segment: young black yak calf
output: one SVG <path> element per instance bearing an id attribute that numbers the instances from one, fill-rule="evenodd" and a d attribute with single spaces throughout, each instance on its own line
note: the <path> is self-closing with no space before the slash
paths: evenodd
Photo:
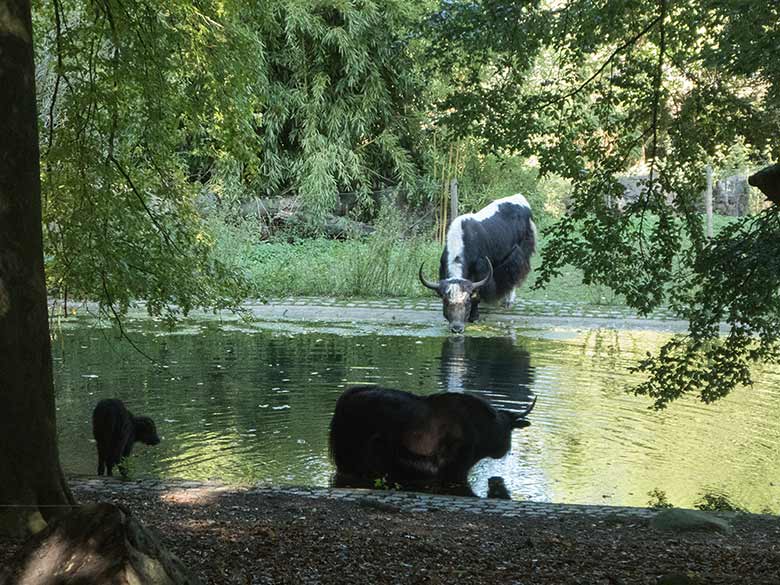
<path id="1" fill-rule="evenodd" d="M 471 394 L 447 393 L 419 396 L 404 391 L 374 386 L 361 386 L 347 389 L 338 400 L 330 427 L 330 452 L 337 468 L 336 485 L 368 485 L 377 480 L 402 486 L 473 495 L 468 487 L 467 476 L 472 466 L 485 457 L 501 458 L 510 450 L 512 430 L 531 425 L 526 418 L 533 404 L 523 414 L 496 409 L 482 398 Z"/>
<path id="2" fill-rule="evenodd" d="M 97 443 L 98 457 L 98 475 L 103 475 L 105 470 L 108 476 L 112 476 L 112 467 L 119 466 L 121 474 L 126 475 L 126 470 L 120 465 L 120 461 L 131 454 L 134 442 L 139 441 L 149 445 L 157 445 L 160 441 L 153 419 L 146 417 L 135 417 L 125 406 L 123 402 L 117 399 L 104 399 L 97 404 L 93 412 L 92 419 L 93 435 Z"/>

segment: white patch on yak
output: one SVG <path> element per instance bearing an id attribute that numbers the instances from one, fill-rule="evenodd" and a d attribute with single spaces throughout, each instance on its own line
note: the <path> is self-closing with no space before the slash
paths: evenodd
<path id="1" fill-rule="evenodd" d="M 452 221 L 447 233 L 446 244 L 448 253 L 447 262 L 447 278 L 463 279 L 463 220 L 485 221 L 498 213 L 500 205 L 507 203 L 525 207 L 530 210 L 530 206 L 526 198 L 520 194 L 514 195 L 496 200 L 477 212 L 459 215 Z M 536 226 L 531 222 L 532 229 L 536 238 Z"/>
<path id="2" fill-rule="evenodd" d="M 462 285 L 455 283 L 450 283 L 445 290 L 445 294 L 451 304 L 465 304 L 469 297 L 469 293 L 463 289 Z"/>

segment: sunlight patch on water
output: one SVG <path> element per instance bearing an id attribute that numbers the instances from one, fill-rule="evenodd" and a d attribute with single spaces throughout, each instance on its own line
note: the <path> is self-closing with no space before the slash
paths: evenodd
<path id="1" fill-rule="evenodd" d="M 723 496 L 748 510 L 780 512 L 780 369 L 763 367 L 753 388 L 742 389 L 712 406 L 684 398 L 660 413 L 650 410 L 648 401 L 625 391 L 640 380 L 626 369 L 647 352 L 657 349 L 669 335 L 654 331 L 584 330 L 518 330 L 505 327 L 473 327 L 465 337 L 448 337 L 440 327 L 344 327 L 203 321 L 171 335 L 160 322 L 133 320 L 127 330 L 142 350 L 156 360 L 150 363 L 112 332 L 85 322 L 63 326 L 53 347 L 61 457 L 67 473 L 94 474 L 97 459 L 90 429 L 91 409 L 103 397 L 120 397 L 136 415 L 152 415 L 164 440 L 158 447 L 137 446 L 130 468 L 136 477 L 215 479 L 237 483 L 328 485 L 333 469 L 328 457 L 327 434 L 335 402 L 345 387 L 355 384 L 379 384 L 425 394 L 443 390 L 479 392 L 499 408 L 522 410 L 537 396 L 530 427 L 514 432 L 512 450 L 504 459 L 482 461 L 471 471 L 472 488 L 484 495 L 488 476 L 501 475 L 515 498 L 541 501 L 646 506 L 650 490 L 662 489 L 674 505 L 692 506 L 708 493 Z"/>

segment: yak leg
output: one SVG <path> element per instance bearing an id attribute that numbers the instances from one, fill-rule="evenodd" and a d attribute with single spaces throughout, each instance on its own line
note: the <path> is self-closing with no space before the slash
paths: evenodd
<path id="1" fill-rule="evenodd" d="M 503 298 L 501 303 L 503 307 L 507 309 L 511 307 L 514 302 L 516 298 L 516 289 L 513 287 L 509 294 Z"/>
<path id="2" fill-rule="evenodd" d="M 476 322 L 479 318 L 479 300 L 473 300 L 472 303 L 468 319 L 468 322 Z"/>
<path id="3" fill-rule="evenodd" d="M 106 457 L 107 473 L 108 476 L 112 476 L 112 470 L 114 466 L 119 467 L 121 473 L 125 477 L 125 473 L 121 464 L 123 456 L 123 446 L 120 439 L 115 435 L 112 438 L 112 444 L 109 449 Z"/>
<path id="4" fill-rule="evenodd" d="M 106 458 L 105 449 L 102 449 L 98 443 L 98 460 L 97 475 L 100 476 L 104 475 L 106 468 Z"/>

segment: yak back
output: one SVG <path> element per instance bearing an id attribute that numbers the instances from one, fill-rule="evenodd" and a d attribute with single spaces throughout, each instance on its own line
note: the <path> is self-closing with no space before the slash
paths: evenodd
<path id="1" fill-rule="evenodd" d="M 348 389 L 338 400 L 330 428 L 330 452 L 339 473 L 377 477 L 387 476 L 408 479 L 436 477 L 464 481 L 469 468 L 479 459 L 495 452 L 496 412 L 484 399 L 468 394 L 444 393 L 427 396 L 418 396 L 404 391 L 374 386 L 360 386 Z M 482 445 L 487 442 L 491 445 L 487 451 Z"/>
<path id="2" fill-rule="evenodd" d="M 460 218 L 462 237 L 462 277 L 467 280 L 476 281 L 485 277 L 490 271 L 485 257 L 490 258 L 493 268 L 493 278 L 480 291 L 480 297 L 486 301 L 491 302 L 504 296 L 525 279 L 530 271 L 530 259 L 536 248 L 536 232 L 532 219 L 532 212 L 528 207 L 507 202 L 498 205 L 498 212 L 490 217 L 481 220 L 472 218 L 467 215 Z M 448 269 L 448 247 L 445 247 L 440 263 L 439 279 L 449 278 Z"/>
<path id="3" fill-rule="evenodd" d="M 98 402 L 94 410 L 92 418 L 93 434 L 99 450 L 105 449 L 107 454 L 113 451 L 117 451 L 122 455 L 128 455 L 135 438 L 134 417 L 121 400 L 115 399 L 105 399 Z"/>

